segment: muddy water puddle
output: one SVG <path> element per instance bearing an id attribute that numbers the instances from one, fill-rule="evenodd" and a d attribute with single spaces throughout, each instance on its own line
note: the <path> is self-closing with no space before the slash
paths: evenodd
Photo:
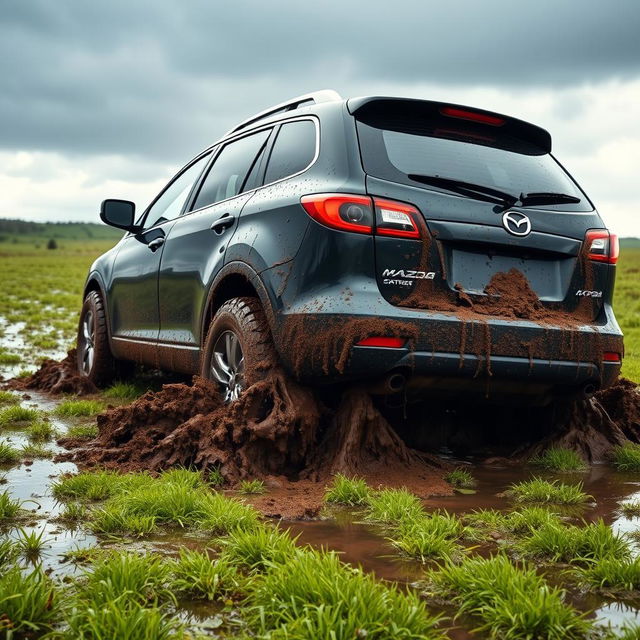
<path id="1" fill-rule="evenodd" d="M 605 465 L 594 465 L 587 472 L 566 474 L 541 473 L 524 466 L 485 466 L 462 462 L 478 481 L 474 493 L 430 498 L 424 502 L 427 510 L 446 510 L 451 513 L 460 514 L 479 509 L 510 509 L 510 501 L 501 494 L 512 484 L 538 475 L 571 483 L 582 482 L 586 492 L 594 497 L 594 503 L 570 514 L 576 522 L 602 519 L 617 532 L 630 532 L 640 528 L 640 518 L 627 518 L 619 512 L 619 503 L 640 500 L 640 476 L 620 473 Z M 0 465 L 0 475 L 5 481 L 0 490 L 7 489 L 12 497 L 23 500 L 31 515 L 19 526 L 26 532 L 42 532 L 46 542 L 42 562 L 46 569 L 61 578 L 77 570 L 74 564 L 64 560 L 65 554 L 72 550 L 103 545 L 114 546 L 113 540 L 100 539 L 81 526 L 72 528 L 58 521 L 62 507 L 52 495 L 51 485 L 59 475 L 77 470 L 75 465 L 67 462 L 59 463 L 48 460 L 32 460 L 10 467 Z M 424 569 L 419 563 L 398 557 L 391 546 L 383 529 L 362 522 L 362 514 L 356 510 L 339 509 L 325 511 L 320 519 L 309 521 L 280 521 L 280 525 L 299 537 L 299 543 L 338 551 L 344 561 L 358 566 L 382 579 L 409 585 L 423 579 Z M 617 602 L 597 596 L 570 592 L 567 599 L 604 625 L 616 629 L 631 622 L 640 621 L 640 602 Z M 166 532 L 141 541 L 126 543 L 128 549 L 153 549 L 173 555 L 182 546 L 202 548 L 207 546 L 207 540 L 201 537 Z M 43 394 L 31 393 L 20 403 L 26 407 L 33 407 L 45 412 L 61 436 L 77 420 L 56 418 L 52 413 L 58 402 Z M 185 602 L 182 614 L 186 619 L 201 621 L 204 627 L 214 629 L 219 622 L 217 606 Z M 25 433 L 19 430 L 4 428 L 0 438 L 18 448 L 29 443 Z M 456 628 L 449 631 L 449 636 L 457 640 L 473 637 L 464 629 Z M 22 535 L 18 527 L 0 530 L 13 538 Z M 434 608 L 451 618 L 456 611 Z M 56 453 L 62 449 L 51 443 L 46 446 Z"/>

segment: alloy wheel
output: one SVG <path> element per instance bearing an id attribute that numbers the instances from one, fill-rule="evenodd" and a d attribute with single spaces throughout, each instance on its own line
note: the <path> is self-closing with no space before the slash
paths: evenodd
<path id="1" fill-rule="evenodd" d="M 238 336 L 232 330 L 226 330 L 219 336 L 214 344 L 210 367 L 211 377 L 219 382 L 223 389 L 225 402 L 231 402 L 237 399 L 245 389 L 244 367 L 244 356 Z"/>

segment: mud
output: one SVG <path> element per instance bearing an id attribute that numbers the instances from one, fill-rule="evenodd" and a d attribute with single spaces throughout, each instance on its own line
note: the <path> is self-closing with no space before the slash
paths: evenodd
<path id="1" fill-rule="evenodd" d="M 640 388 L 628 379 L 620 378 L 615 385 L 596 393 L 593 397 L 579 402 L 567 403 L 558 407 L 559 416 L 555 420 L 554 429 L 550 436 L 527 453 L 536 453 L 552 445 L 569 448 L 579 453 L 589 462 L 607 462 L 613 447 L 628 442 L 640 443 Z"/>
<path id="2" fill-rule="evenodd" d="M 23 379 L 18 378 L 7 381 L 6 386 L 16 390 L 35 390 L 47 392 L 56 395 L 64 394 L 87 395 L 99 392 L 92 382 L 78 373 L 76 361 L 76 350 L 71 348 L 63 360 L 57 361 L 50 359 L 46 359 L 35 373 Z"/>
<path id="3" fill-rule="evenodd" d="M 429 281 L 426 286 L 430 287 L 430 291 L 417 291 L 402 302 L 400 306 L 439 311 L 454 312 L 465 321 L 482 320 L 487 316 L 496 316 L 505 318 L 530 320 L 542 324 L 564 327 L 574 327 L 590 320 L 592 315 L 591 309 L 579 309 L 572 313 L 556 308 L 551 304 L 544 305 L 539 299 L 526 277 L 518 270 L 513 268 L 506 272 L 499 272 L 494 274 L 483 292 L 487 295 L 480 296 L 468 294 L 458 282 L 454 286 L 454 292 L 443 291 L 434 281 Z"/>
<path id="4" fill-rule="evenodd" d="M 60 456 L 59 460 L 73 461 L 81 467 L 97 466 L 128 471 L 146 470 L 155 471 L 178 465 L 206 470 L 218 469 L 231 487 L 243 479 L 267 479 L 275 489 L 263 500 L 257 499 L 257 505 L 269 515 L 285 517 L 311 517 L 319 511 L 325 486 L 334 472 L 363 476 L 374 486 L 395 480 L 398 486 L 410 486 L 420 495 L 446 494 L 451 490 L 441 478 L 446 465 L 435 458 L 409 449 L 374 405 L 369 395 L 361 389 L 347 389 L 334 410 L 325 406 L 314 392 L 296 383 L 278 369 L 274 369 L 261 381 L 251 386 L 238 401 L 228 405 L 222 403 L 216 385 L 196 376 L 192 384 L 167 384 L 158 392 L 149 392 L 129 405 L 108 410 L 97 417 L 99 436 L 88 444 L 64 440 L 58 442 L 66 447 L 81 446 Z"/>

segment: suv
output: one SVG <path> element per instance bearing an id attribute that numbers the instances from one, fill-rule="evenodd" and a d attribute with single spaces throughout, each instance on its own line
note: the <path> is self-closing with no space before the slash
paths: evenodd
<path id="1" fill-rule="evenodd" d="M 619 374 L 623 352 L 622 335 L 611 306 L 618 249 L 617 237 L 607 230 L 589 198 L 551 153 L 551 137 L 544 129 L 511 117 L 461 105 L 392 97 L 341 98 L 333 91 L 320 91 L 283 103 L 242 122 L 183 167 L 139 217 L 131 201 L 104 200 L 100 215 L 104 222 L 127 232 L 117 245 L 97 259 L 88 273 L 79 327 L 77 362 L 80 372 L 99 385 L 116 376 L 120 362 L 129 361 L 217 380 L 229 402 L 264 375 L 276 360 L 299 379 L 314 383 L 358 381 L 381 393 L 406 392 L 422 398 L 427 392 L 525 398 L 542 405 L 559 394 L 589 393 L 612 384 Z"/>

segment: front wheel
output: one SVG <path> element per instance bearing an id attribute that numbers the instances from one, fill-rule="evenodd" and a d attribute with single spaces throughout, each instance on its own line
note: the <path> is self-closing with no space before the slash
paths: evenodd
<path id="1" fill-rule="evenodd" d="M 82 376 L 86 377 L 97 386 L 104 386 L 112 381 L 116 371 L 116 361 L 110 352 L 106 316 L 102 299 L 99 293 L 95 291 L 90 291 L 85 298 L 80 317 L 77 341 L 77 365 L 78 371 Z"/>
<path id="2" fill-rule="evenodd" d="M 238 399 L 244 390 L 265 377 L 266 371 L 272 367 L 275 362 L 275 352 L 271 335 L 262 307 L 256 298 L 238 297 L 226 301 L 215 314 L 206 338 L 201 366 L 201 376 L 216 382 L 220 385 L 225 402 L 232 402 Z"/>

